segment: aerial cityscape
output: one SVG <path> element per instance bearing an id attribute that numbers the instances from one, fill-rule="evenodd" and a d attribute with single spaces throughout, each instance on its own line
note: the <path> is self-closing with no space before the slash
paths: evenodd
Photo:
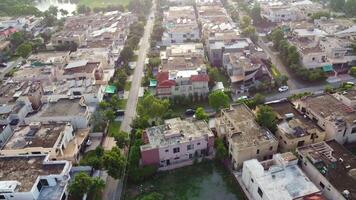
<path id="1" fill-rule="evenodd" d="M 356 200 L 356 0 L 0 0 L 0 200 Z"/>

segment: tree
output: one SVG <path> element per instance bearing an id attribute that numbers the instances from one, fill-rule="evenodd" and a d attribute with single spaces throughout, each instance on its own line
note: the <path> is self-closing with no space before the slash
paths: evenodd
<path id="1" fill-rule="evenodd" d="M 356 15 L 356 0 L 347 0 L 345 4 L 344 9 L 346 14 L 351 17 L 355 17 Z M 342 0 L 337 0 L 340 1 L 344 1 Z"/>
<path id="2" fill-rule="evenodd" d="M 159 99 L 155 97 L 151 94 L 149 94 L 145 96 L 144 97 L 138 106 L 138 112 L 140 116 L 147 116 L 152 119 L 160 118 L 163 114 L 167 112 L 169 108 L 169 100 L 165 99 Z"/>
<path id="3" fill-rule="evenodd" d="M 120 130 L 120 131 L 114 134 L 114 137 L 116 141 L 116 143 L 119 148 L 124 148 L 127 144 L 128 146 L 129 141 L 129 137 L 128 133 L 125 132 Z"/>
<path id="4" fill-rule="evenodd" d="M 12 45 L 16 47 L 23 43 L 25 40 L 25 34 L 22 32 L 17 32 L 13 33 L 10 37 L 10 41 Z"/>
<path id="5" fill-rule="evenodd" d="M 262 21 L 261 12 L 261 8 L 259 4 L 257 3 L 256 2 L 250 12 L 251 18 L 252 18 L 254 23 L 258 24 Z"/>
<path id="6" fill-rule="evenodd" d="M 67 10 L 61 9 L 59 10 L 61 14 L 61 16 L 65 17 L 69 14 Z"/>
<path id="7" fill-rule="evenodd" d="M 274 29 L 271 33 L 271 38 L 275 48 L 278 49 L 280 42 L 281 41 L 284 39 L 284 34 L 282 29 L 281 28 L 278 28 Z"/>
<path id="8" fill-rule="evenodd" d="M 101 192 L 105 187 L 105 182 L 99 177 L 97 177 L 92 179 L 92 183 L 89 190 L 91 195 L 92 196 L 94 200 L 100 200 L 101 198 Z"/>
<path id="9" fill-rule="evenodd" d="M 91 11 L 90 7 L 83 5 L 78 5 L 77 10 L 78 13 L 81 14 L 87 14 L 91 12 Z"/>
<path id="10" fill-rule="evenodd" d="M 155 58 L 151 58 L 150 57 L 149 62 L 150 67 L 154 68 L 159 66 L 161 63 L 161 61 L 159 57 L 153 57 Z"/>
<path id="11" fill-rule="evenodd" d="M 54 16 L 57 17 L 58 13 L 58 8 L 55 6 L 50 6 L 48 9 L 48 13 L 49 13 Z"/>
<path id="12" fill-rule="evenodd" d="M 127 63 L 131 60 L 134 55 L 133 49 L 129 46 L 125 46 L 120 53 L 120 58 L 119 60 L 125 63 Z"/>
<path id="13" fill-rule="evenodd" d="M 28 58 L 26 57 L 31 53 L 32 49 L 32 47 L 31 43 L 27 42 L 23 43 L 16 49 L 16 54 L 24 58 Z"/>
<path id="14" fill-rule="evenodd" d="M 351 67 L 350 71 L 350 75 L 355 76 L 356 76 L 356 66 L 352 66 L 354 67 Z"/>
<path id="15" fill-rule="evenodd" d="M 219 78 L 220 74 L 217 68 L 215 67 L 208 67 L 207 69 L 209 77 L 209 87 L 213 87 L 214 86 L 216 81 L 219 81 Z"/>
<path id="16" fill-rule="evenodd" d="M 115 119 L 115 112 L 111 109 L 107 110 L 105 110 L 105 116 L 107 120 L 112 121 Z"/>
<path id="17" fill-rule="evenodd" d="M 93 183 L 93 181 L 91 177 L 85 173 L 83 172 L 81 172 L 76 175 L 75 174 L 74 180 L 70 183 L 69 187 L 69 191 L 72 196 L 76 197 L 76 199 L 81 199 L 84 194 L 88 193 Z"/>
<path id="18" fill-rule="evenodd" d="M 342 11 L 345 5 L 345 0 L 330 0 L 330 5 L 329 5 L 332 10 L 337 11 Z"/>
<path id="19" fill-rule="evenodd" d="M 327 93 L 332 93 L 334 90 L 332 86 L 330 85 L 326 85 L 324 89 L 324 92 Z"/>
<path id="20" fill-rule="evenodd" d="M 216 138 L 214 142 L 214 144 L 216 151 L 216 158 L 219 158 L 217 159 L 223 160 L 227 158 L 228 157 L 228 153 L 227 149 L 224 144 L 223 140 L 220 138 Z"/>
<path id="21" fill-rule="evenodd" d="M 209 105 L 215 109 L 217 111 L 222 108 L 225 108 L 229 106 L 229 102 L 230 100 L 228 96 L 223 92 L 219 90 L 217 91 L 215 91 L 209 94 L 208 98 L 209 100 Z"/>
<path id="22" fill-rule="evenodd" d="M 163 200 L 164 198 L 165 197 L 161 194 L 156 192 L 152 192 L 148 194 L 147 194 L 137 200 Z"/>
<path id="23" fill-rule="evenodd" d="M 246 15 L 244 16 L 243 16 L 241 21 L 240 24 L 241 29 L 244 29 L 253 24 L 251 23 L 252 21 L 250 17 Z"/>
<path id="24" fill-rule="evenodd" d="M 201 120 L 207 120 L 208 118 L 208 116 L 205 111 L 204 108 L 200 107 L 199 106 L 196 110 L 195 115 L 196 119 Z"/>
<path id="25" fill-rule="evenodd" d="M 256 121 L 262 126 L 270 130 L 270 131 L 275 132 L 277 129 L 277 117 L 275 113 L 270 106 L 264 105 L 262 105 L 258 107 L 257 116 Z"/>
<path id="26" fill-rule="evenodd" d="M 288 77 L 285 75 L 279 75 L 275 77 L 275 79 L 277 86 L 279 86 L 286 85 L 288 80 Z"/>
<path id="27" fill-rule="evenodd" d="M 120 178 L 120 176 L 125 165 L 125 159 L 121 153 L 118 147 L 113 147 L 112 150 L 105 152 L 103 158 L 103 165 L 104 167 L 107 171 L 110 176 L 116 179 Z"/>

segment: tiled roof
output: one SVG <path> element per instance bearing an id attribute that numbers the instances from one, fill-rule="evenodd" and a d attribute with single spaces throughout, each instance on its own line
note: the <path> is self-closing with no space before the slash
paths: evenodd
<path id="1" fill-rule="evenodd" d="M 201 75 L 192 75 L 190 78 L 191 81 L 196 82 L 205 82 L 209 81 L 209 76 L 205 74 L 204 75 L 200 74 Z"/>

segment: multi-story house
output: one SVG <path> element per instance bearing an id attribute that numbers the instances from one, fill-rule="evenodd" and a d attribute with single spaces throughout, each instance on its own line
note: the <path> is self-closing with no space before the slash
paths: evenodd
<path id="1" fill-rule="evenodd" d="M 297 165 L 298 161 L 297 157 L 290 152 L 280 154 L 275 154 L 272 159 L 260 162 L 256 159 L 248 160 L 243 163 L 242 176 L 242 181 L 243 185 L 254 200 L 289 200 L 308 200 L 312 199 L 319 200 L 323 199 L 320 191 L 317 187 L 304 173 Z"/>
<path id="2" fill-rule="evenodd" d="M 304 115 L 305 115 L 313 121 L 326 132 L 326 140 L 334 139 L 338 142 L 342 144 L 356 141 L 356 114 L 355 109 L 343 103 L 336 98 L 330 94 L 322 94 L 320 95 L 308 96 L 293 102 L 296 108 Z"/>
<path id="3" fill-rule="evenodd" d="M 327 199 L 331 199 L 346 200 L 355 199 L 356 195 L 356 187 L 355 189 L 356 181 L 355 177 L 356 161 L 356 157 L 353 155 L 335 140 L 307 145 L 303 147 L 299 147 L 296 151 L 300 160 L 300 166 L 313 183 L 321 190 L 323 196 Z"/>
<path id="4" fill-rule="evenodd" d="M 234 105 L 231 105 L 230 108 L 223 109 L 221 112 L 221 116 L 216 120 L 216 129 L 219 137 L 225 138 L 228 144 L 229 155 L 234 169 L 240 169 L 242 166 L 244 161 L 256 158 L 261 161 L 271 159 L 274 153 L 276 153 L 278 145 L 278 142 L 274 135 L 268 130 L 263 128 L 256 122 L 255 117 L 251 110 L 244 104 L 238 104 Z"/>
<path id="5" fill-rule="evenodd" d="M 192 121 L 182 120 L 179 118 L 173 118 L 165 121 L 163 125 L 152 127 L 145 130 L 142 135 L 144 143 L 141 147 L 141 159 L 143 165 L 156 165 L 162 170 L 173 169 L 182 166 L 193 164 L 194 159 L 197 159 L 203 156 L 209 156 L 213 154 L 214 139 L 214 135 L 205 121 Z"/>
<path id="6" fill-rule="evenodd" d="M 162 37 L 162 46 L 168 46 L 172 44 L 180 44 L 180 43 L 196 41 L 200 40 L 200 33 L 198 25 L 196 20 L 195 11 L 192 6 L 184 6 L 180 7 L 170 7 L 168 11 L 164 12 L 163 22 L 165 30 Z"/>

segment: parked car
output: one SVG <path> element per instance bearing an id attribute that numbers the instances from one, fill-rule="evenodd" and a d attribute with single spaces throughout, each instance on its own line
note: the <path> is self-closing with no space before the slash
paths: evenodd
<path id="1" fill-rule="evenodd" d="M 289 88 L 289 87 L 285 85 L 286 86 L 282 86 L 278 88 L 279 93 L 280 92 L 284 92 L 288 90 Z"/>
<path id="2" fill-rule="evenodd" d="M 355 83 L 351 81 L 346 82 L 347 85 L 353 85 L 351 86 L 355 85 Z"/>
<path id="3" fill-rule="evenodd" d="M 242 97 L 238 97 L 237 100 L 240 101 L 241 100 L 245 100 L 249 98 L 248 96 L 240 96 Z"/>
<path id="4" fill-rule="evenodd" d="M 189 116 L 194 115 L 195 114 L 195 110 L 191 109 L 187 109 L 185 112 L 186 115 Z"/>

